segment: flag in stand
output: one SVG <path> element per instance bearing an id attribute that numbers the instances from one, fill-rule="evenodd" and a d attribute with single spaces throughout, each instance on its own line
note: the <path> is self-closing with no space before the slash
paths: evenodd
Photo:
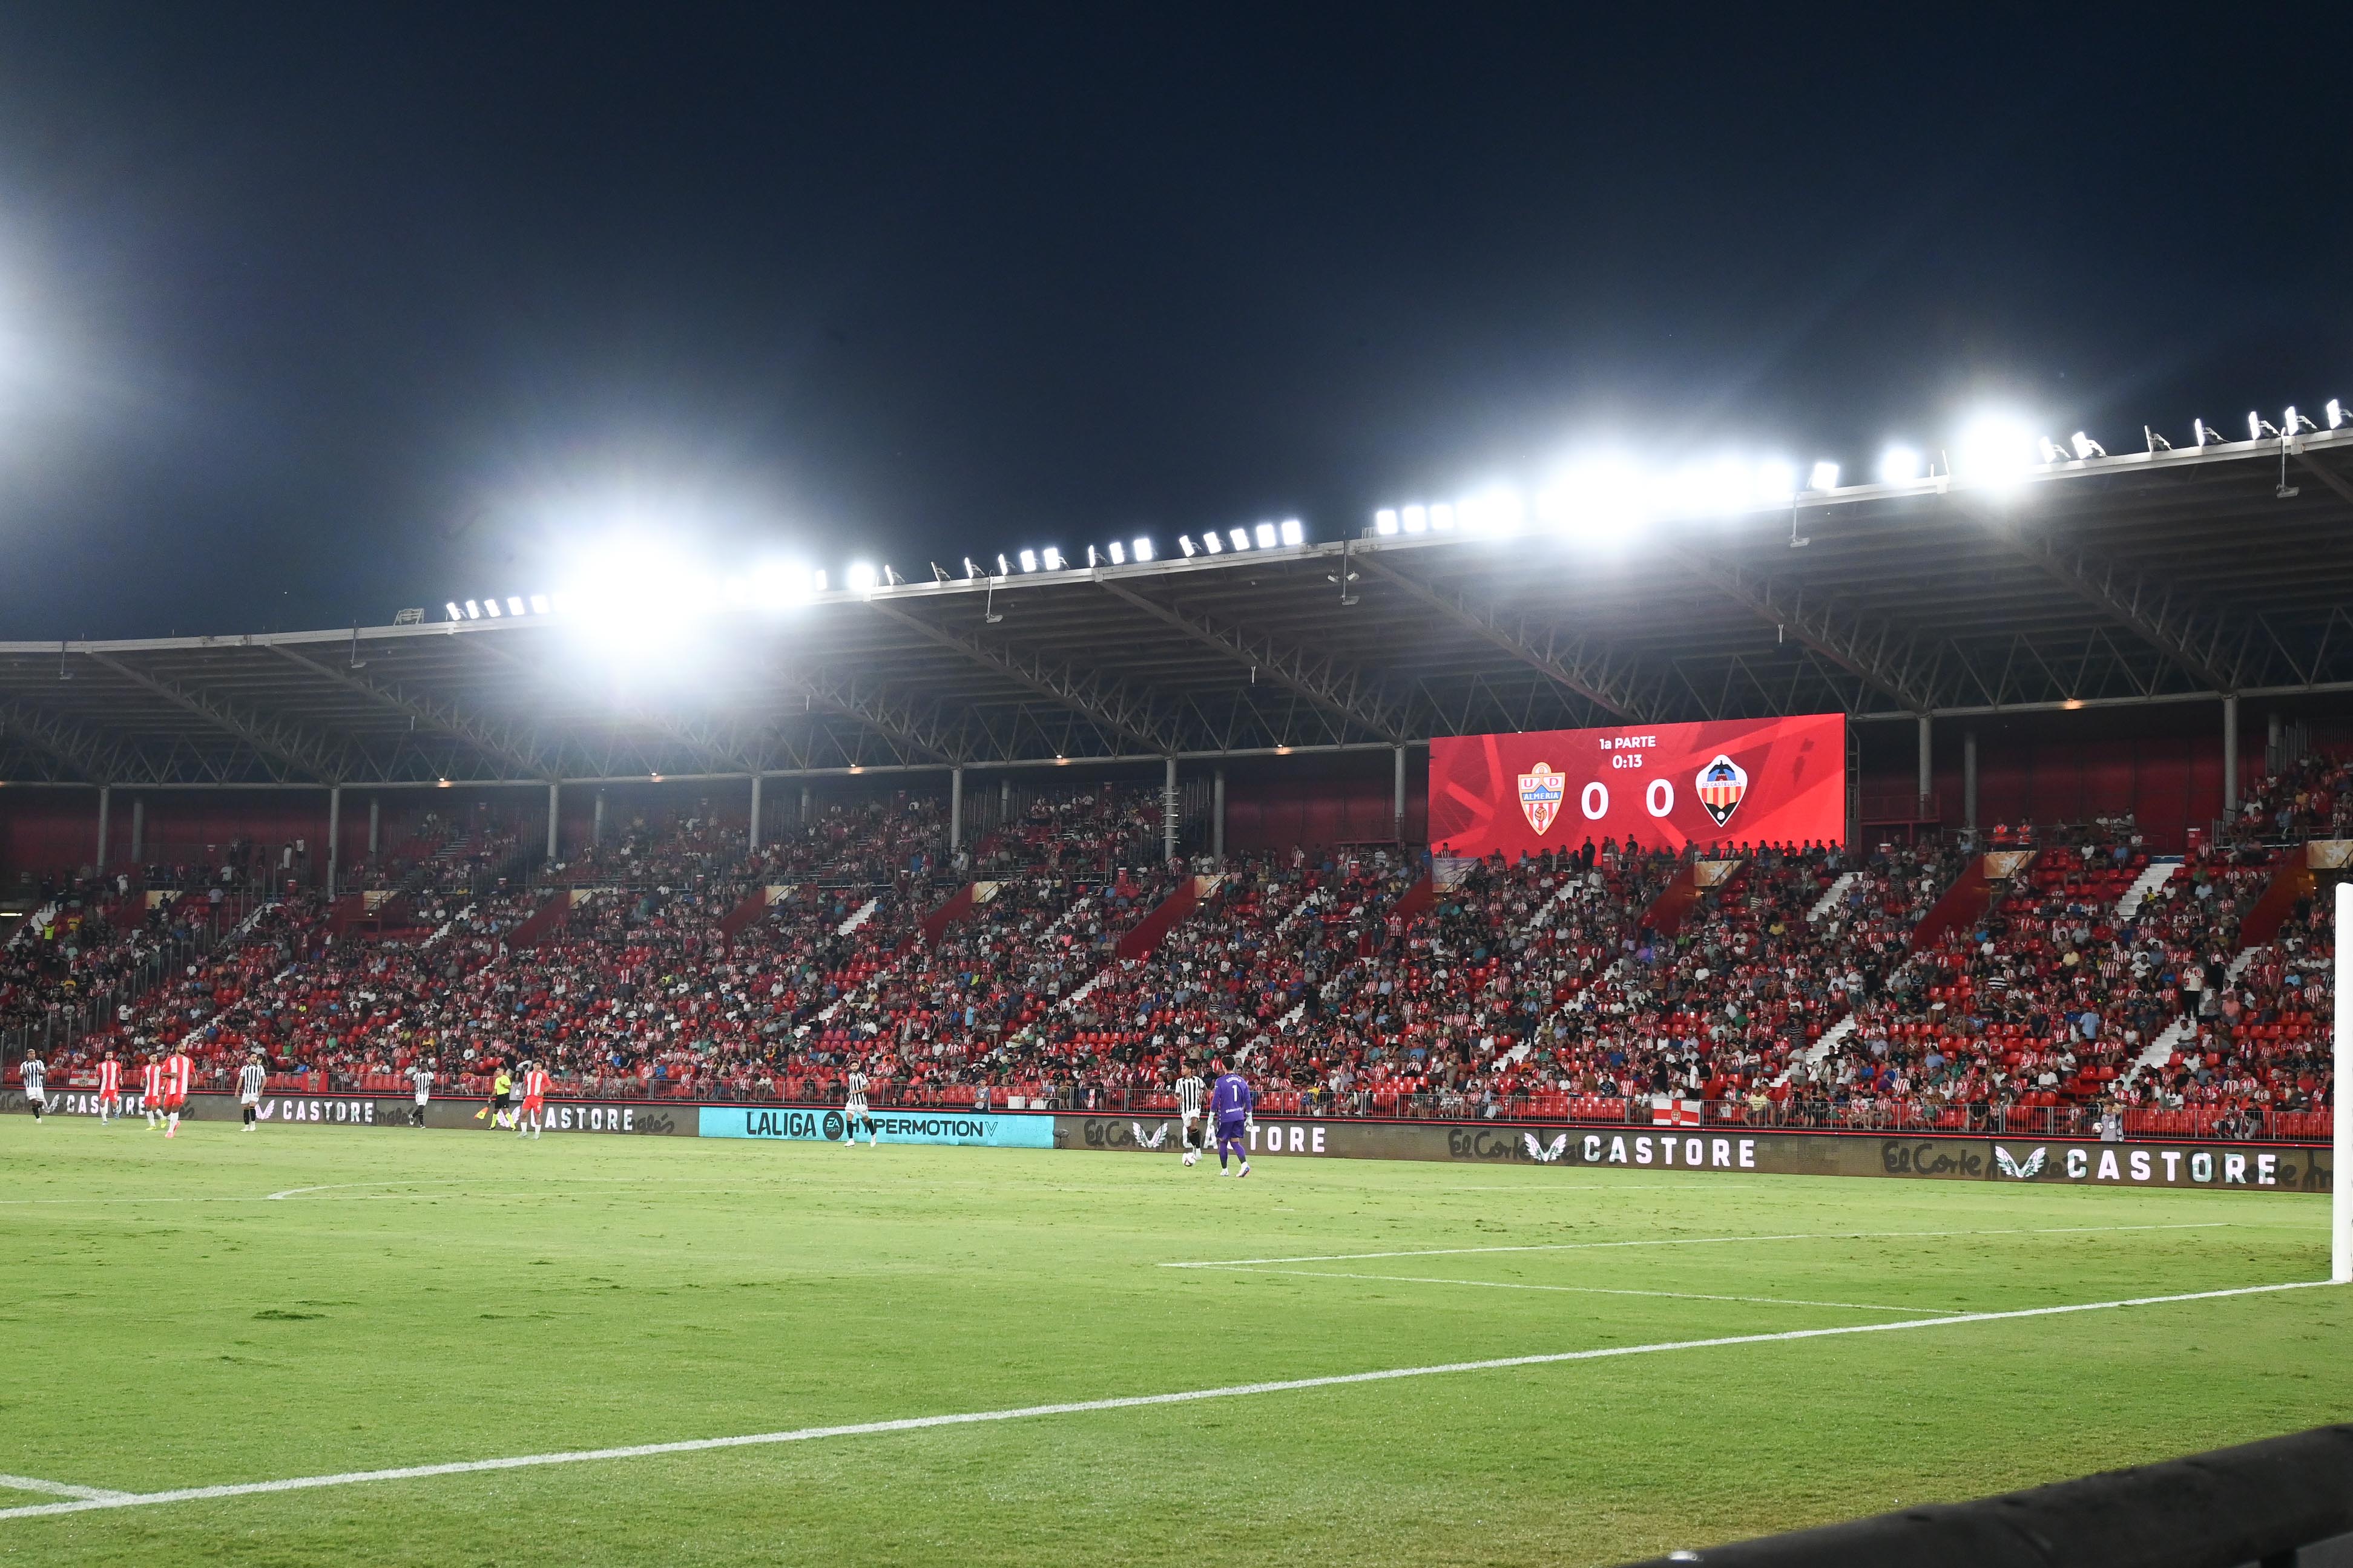
<path id="1" fill-rule="evenodd" d="M 1667 1096 L 1654 1096 L 1652 1102 L 1654 1125 L 1672 1126 L 1676 1125 L 1697 1126 L 1702 1124 L 1702 1102 L 1694 1100 L 1680 1100 Z"/>

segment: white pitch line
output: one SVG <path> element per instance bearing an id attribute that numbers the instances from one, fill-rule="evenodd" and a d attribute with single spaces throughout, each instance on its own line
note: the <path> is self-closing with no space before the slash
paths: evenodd
<path id="1" fill-rule="evenodd" d="M 80 1486 L 7 1474 L 0 1474 L 0 1489 L 5 1489 L 44 1493 L 79 1500 L 125 1500 L 134 1495 L 128 1492 Z"/>
<path id="2" fill-rule="evenodd" d="M 1165 1262 L 1157 1266 L 1171 1268 L 1215 1268 L 1313 1262 L 1370 1260 L 1399 1258 L 1715 1245 L 1806 1240 L 1834 1240 L 2085 1234 L 2230 1227 L 2236 1222 L 2196 1222 L 2179 1224 L 1926 1231 L 1799 1233 L 1679 1238 L 1652 1238 L 1595 1242 L 1507 1245 L 1217 1260 Z"/>
<path id="3" fill-rule="evenodd" d="M 1705 1294 L 1664 1290 L 1539 1284 L 1521 1282 L 1392 1276 L 1335 1271 L 1238 1267 L 1232 1271 L 1301 1278 L 1505 1289 L 1527 1290 L 1805 1307 L 1825 1307 L 1905 1313 L 1920 1311 L 1919 1307 L 1747 1296 Z"/>
<path id="4" fill-rule="evenodd" d="M 371 1483 L 796 1443 L 834 1437 L 887 1434 L 1378 1383 L 1411 1378 L 1586 1362 L 1680 1351 L 1710 1349 L 2007 1321 L 2239 1297 L 2326 1287 L 2328 1281 L 2298 1281 L 2116 1300 L 1552 1352 L 986 1411 L 939 1415 L 765 1433 L 491 1458 L 191 1488 L 0 1509 L 0 1520 L 244 1497 Z"/>

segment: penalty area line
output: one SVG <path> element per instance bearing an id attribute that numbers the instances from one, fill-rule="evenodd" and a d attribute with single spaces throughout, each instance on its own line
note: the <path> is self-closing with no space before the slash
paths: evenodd
<path id="1" fill-rule="evenodd" d="M 639 1458 L 1165 1405 L 1453 1374 L 1607 1360 L 1648 1354 L 1761 1344 L 2019 1320 L 2266 1294 L 2327 1286 L 2329 1281 L 2299 1281 L 2105 1301 L 1928 1317 L 1905 1321 L 1785 1331 L 1514 1356 L 976 1412 L 957 1413 L 745 1435 L 451 1462 L 127 1494 L 111 1494 L 0 1510 L 0 1520 L 58 1515 L 598 1461 Z"/>

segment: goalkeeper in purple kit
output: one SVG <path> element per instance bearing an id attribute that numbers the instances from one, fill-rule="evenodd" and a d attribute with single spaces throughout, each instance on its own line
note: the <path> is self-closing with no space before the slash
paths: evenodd
<path id="1" fill-rule="evenodd" d="M 1221 1176 L 1228 1173 L 1229 1149 L 1240 1161 L 1239 1172 L 1231 1173 L 1245 1177 L 1250 1173 L 1246 1138 L 1254 1100 L 1250 1087 L 1239 1074 L 1225 1069 L 1219 1063 L 1211 1098 Z"/>

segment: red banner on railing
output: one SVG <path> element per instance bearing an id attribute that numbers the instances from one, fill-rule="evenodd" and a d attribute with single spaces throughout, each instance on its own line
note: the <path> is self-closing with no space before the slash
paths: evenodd
<path id="1" fill-rule="evenodd" d="M 1467 856 L 1577 847 L 1587 841 L 1633 839 L 1646 848 L 1766 843 L 1842 843 L 1845 837 L 1846 753 L 1843 715 L 1825 714 L 1771 720 L 1666 724 L 1438 738 L 1430 742 L 1430 843 L 1438 852 Z"/>

